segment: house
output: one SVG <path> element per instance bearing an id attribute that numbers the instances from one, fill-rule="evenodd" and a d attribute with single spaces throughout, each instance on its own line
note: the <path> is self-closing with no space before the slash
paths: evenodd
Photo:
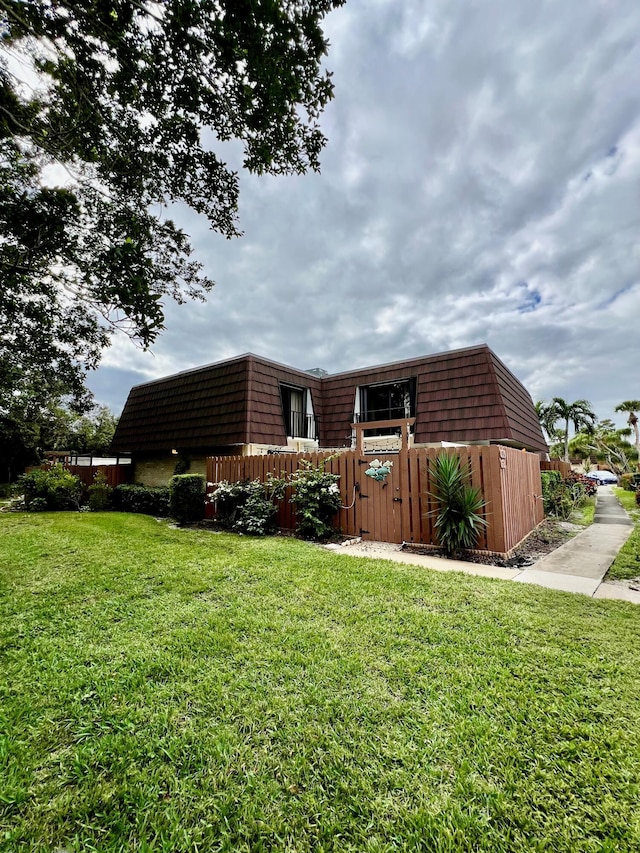
<path id="1" fill-rule="evenodd" d="M 547 455 L 547 447 L 529 393 L 487 345 L 472 347 L 329 375 L 318 369 L 304 372 L 249 353 L 133 387 L 129 394 L 112 443 L 113 452 L 133 454 L 136 481 L 152 485 L 167 482 L 180 460 L 188 461 L 191 471 L 204 473 L 206 456 L 350 448 L 353 444 L 353 423 L 372 423 L 364 433 L 371 451 L 393 451 L 398 427 L 385 427 L 385 422 L 405 418 L 413 419 L 411 441 L 414 445 L 437 446 L 444 444 L 503 444 Z"/>

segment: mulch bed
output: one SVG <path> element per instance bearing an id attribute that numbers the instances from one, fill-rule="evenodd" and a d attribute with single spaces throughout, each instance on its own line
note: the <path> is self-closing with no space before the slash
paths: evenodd
<path id="1" fill-rule="evenodd" d="M 507 558 L 485 554 L 463 552 L 454 557 L 458 560 L 479 564 L 492 565 L 509 568 L 520 568 L 531 565 L 539 559 L 557 548 L 571 538 L 573 534 L 582 528 L 550 519 L 546 519 L 515 549 L 511 557 Z M 404 549 L 419 554 L 443 557 L 447 556 L 441 549 L 427 548 L 405 544 Z"/>

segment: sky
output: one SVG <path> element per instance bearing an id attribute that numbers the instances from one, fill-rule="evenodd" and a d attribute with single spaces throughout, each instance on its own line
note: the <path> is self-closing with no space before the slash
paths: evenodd
<path id="1" fill-rule="evenodd" d="M 206 304 L 166 305 L 166 330 L 148 353 L 123 338 L 116 339 L 88 383 L 99 401 L 120 413 L 131 385 L 250 351 L 301 369 L 318 367 L 337 372 L 486 342 L 527 388 L 534 399 L 589 399 L 599 417 L 625 421 L 613 412 L 616 403 L 640 397 L 640 5 L 637 0 L 460 0 L 402 0 L 349 0 L 325 19 L 325 34 L 331 43 L 325 65 L 332 71 L 336 94 L 320 121 L 327 140 L 320 174 L 290 177 L 256 177 L 243 172 L 240 183 L 240 238 L 229 242 L 209 230 L 207 222 L 184 207 L 173 211 L 174 219 L 190 235 L 196 256 L 216 285 Z"/>

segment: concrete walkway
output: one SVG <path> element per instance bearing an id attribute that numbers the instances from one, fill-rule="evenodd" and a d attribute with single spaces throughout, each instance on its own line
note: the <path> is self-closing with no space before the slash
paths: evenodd
<path id="1" fill-rule="evenodd" d="M 348 555 L 387 559 L 440 571 L 460 571 L 468 574 L 512 580 L 595 597 L 621 599 L 640 604 L 640 591 L 631 590 L 626 586 L 601 581 L 633 529 L 633 524 L 609 487 L 599 486 L 594 523 L 554 551 L 523 570 L 451 560 L 433 556 L 420 555 L 401 550 L 401 546 L 390 543 L 363 541 L 347 546 L 330 545 L 325 547 Z"/>
<path id="2" fill-rule="evenodd" d="M 552 588 L 593 596 L 600 586 L 604 576 L 633 529 L 633 524 L 613 493 L 610 486 L 599 486 L 594 523 L 554 551 L 539 560 L 530 568 L 525 569 L 515 580 L 519 582 L 536 584 Z"/>

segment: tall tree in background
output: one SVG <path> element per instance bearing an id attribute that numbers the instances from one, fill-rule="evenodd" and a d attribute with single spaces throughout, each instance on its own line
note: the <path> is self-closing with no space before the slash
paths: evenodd
<path id="1" fill-rule="evenodd" d="M 47 404 L 35 394 L 30 398 L 17 398 L 7 417 L 0 414 L 0 482 L 10 482 L 29 465 L 44 462 L 47 450 L 62 450 L 97 456 L 108 456 L 111 442 L 118 419 L 107 406 L 95 406 L 86 414 L 81 417 L 74 411 L 54 400 Z"/>
<path id="2" fill-rule="evenodd" d="M 254 173 L 287 174 L 319 169 L 319 156 L 325 141 L 317 122 L 332 94 L 330 75 L 321 65 L 327 46 L 320 25 L 325 15 L 344 0 L 166 0 L 159 2 L 105 0 L 0 0 L 0 415 L 8 416 L 11 401 L 36 389 L 49 400 L 62 392 L 81 410 L 88 405 L 83 383 L 86 370 L 95 367 L 113 329 L 121 329 L 146 348 L 164 327 L 164 300 L 203 299 L 214 284 L 192 258 L 188 237 L 167 216 L 167 205 L 181 202 L 208 219 L 212 229 L 229 238 L 237 236 L 238 175 L 223 161 L 223 144 L 238 139 L 244 153 L 243 167 Z"/>
<path id="3" fill-rule="evenodd" d="M 634 432 L 635 440 L 635 447 L 638 454 L 640 457 L 640 432 L 638 424 L 638 417 L 637 412 L 640 411 L 640 400 L 627 400 L 616 406 L 615 411 L 628 413 L 628 424 Z"/>
<path id="4" fill-rule="evenodd" d="M 619 475 L 630 472 L 638 461 L 638 453 L 636 449 L 628 440 L 631 431 L 627 429 L 617 429 L 611 419 L 605 419 L 598 422 L 593 429 L 588 432 L 580 432 L 571 439 L 570 444 L 571 453 L 586 460 L 595 455 L 599 461 L 605 464 L 608 469 Z"/>
<path id="5" fill-rule="evenodd" d="M 96 406 L 90 413 L 72 421 L 65 436 L 60 438 L 57 445 L 52 449 L 68 450 L 81 454 L 90 454 L 96 456 L 109 456 L 110 448 L 118 419 L 107 406 Z"/>
<path id="6" fill-rule="evenodd" d="M 558 440 L 558 432 L 556 428 L 557 417 L 554 409 L 552 405 L 543 401 L 537 401 L 535 404 L 535 410 L 540 422 L 541 427 L 547 435 L 551 444 Z"/>
<path id="7" fill-rule="evenodd" d="M 563 446 L 563 457 L 565 461 L 569 462 L 569 424 L 572 423 L 576 432 L 583 430 L 587 432 L 593 430 L 596 420 L 596 416 L 589 402 L 583 399 L 568 403 L 562 398 L 554 397 L 549 404 L 541 401 L 536 404 L 536 409 L 542 425 L 550 438 L 561 438 Z M 560 430 L 556 430 L 557 421 L 563 422 L 564 427 Z"/>

